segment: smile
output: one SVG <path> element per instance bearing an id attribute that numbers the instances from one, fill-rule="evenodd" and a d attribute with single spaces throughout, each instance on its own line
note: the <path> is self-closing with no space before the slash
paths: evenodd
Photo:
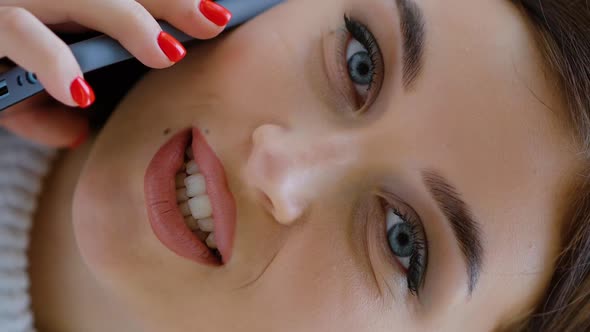
<path id="1" fill-rule="evenodd" d="M 183 257 L 207 265 L 218 265 L 227 263 L 231 258 L 236 219 L 236 209 L 234 199 L 228 188 L 225 172 L 221 163 L 198 129 L 192 128 L 178 133 L 160 148 L 148 166 L 145 177 L 145 193 L 148 216 L 152 230 L 161 243 L 170 250 Z"/>

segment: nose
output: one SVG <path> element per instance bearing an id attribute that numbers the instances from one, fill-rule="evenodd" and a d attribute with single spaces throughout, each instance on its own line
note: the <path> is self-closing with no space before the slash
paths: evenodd
<path id="1" fill-rule="evenodd" d="M 292 224 L 301 217 L 317 198 L 324 194 L 329 188 L 335 186 L 349 167 L 354 159 L 355 154 L 349 139 L 344 135 L 331 135 L 306 132 L 298 132 L 275 124 L 264 124 L 255 129 L 252 136 L 253 147 L 245 169 L 245 176 L 247 184 L 256 192 L 263 205 L 273 216 L 276 221 L 285 225 Z"/>

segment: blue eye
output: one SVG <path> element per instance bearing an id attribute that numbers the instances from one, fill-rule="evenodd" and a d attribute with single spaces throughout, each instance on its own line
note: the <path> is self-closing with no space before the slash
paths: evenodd
<path id="1" fill-rule="evenodd" d="M 424 259 L 426 256 L 426 250 L 424 245 L 425 239 L 422 229 L 417 222 L 409 218 L 393 208 L 389 207 L 386 213 L 386 228 L 388 245 L 394 257 L 406 271 L 408 283 L 408 287 L 412 293 L 416 293 L 423 280 L 424 270 Z"/>
<path id="2" fill-rule="evenodd" d="M 350 36 L 345 45 L 346 55 L 345 61 L 349 78 L 354 87 L 355 97 L 359 108 L 366 105 L 370 98 L 369 97 L 376 95 L 382 83 L 383 73 L 384 67 L 382 55 L 376 39 L 366 26 L 345 16 L 345 24 Z"/>
<path id="3" fill-rule="evenodd" d="M 396 224 L 388 230 L 388 237 L 389 245 L 394 254 L 395 254 L 401 258 L 409 258 L 414 253 L 415 249 L 415 240 L 413 237 L 412 230 L 410 225 L 404 222 L 401 222 Z"/>
<path id="4" fill-rule="evenodd" d="M 374 71 L 375 69 L 370 56 L 369 52 L 360 42 L 355 39 L 351 39 L 348 45 L 347 50 L 346 58 L 348 66 L 348 72 L 358 94 L 365 100 L 367 99 L 374 76 Z"/>

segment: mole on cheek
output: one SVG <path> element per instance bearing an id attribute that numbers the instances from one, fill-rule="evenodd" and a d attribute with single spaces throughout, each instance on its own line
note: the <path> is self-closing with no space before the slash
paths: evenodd
<path id="1" fill-rule="evenodd" d="M 171 130 L 170 128 L 166 128 L 163 132 L 164 136 L 168 135 L 171 131 Z"/>

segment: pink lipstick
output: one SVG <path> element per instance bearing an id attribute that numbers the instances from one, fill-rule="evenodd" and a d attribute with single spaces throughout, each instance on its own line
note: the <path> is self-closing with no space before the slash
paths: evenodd
<path id="1" fill-rule="evenodd" d="M 148 215 L 152 230 L 161 243 L 170 250 L 178 255 L 202 264 L 211 265 L 217 265 L 226 263 L 231 259 L 236 221 L 236 206 L 233 196 L 229 190 L 223 165 L 198 128 L 190 128 L 177 133 L 157 151 L 147 169 L 144 180 L 145 195 Z M 215 237 L 221 260 L 215 254 L 188 226 L 177 202 L 176 181 L 176 174 L 183 170 L 185 149 L 190 146 L 199 169 L 205 179 L 206 187 L 206 194 L 211 202 L 212 218 L 214 222 Z"/>

